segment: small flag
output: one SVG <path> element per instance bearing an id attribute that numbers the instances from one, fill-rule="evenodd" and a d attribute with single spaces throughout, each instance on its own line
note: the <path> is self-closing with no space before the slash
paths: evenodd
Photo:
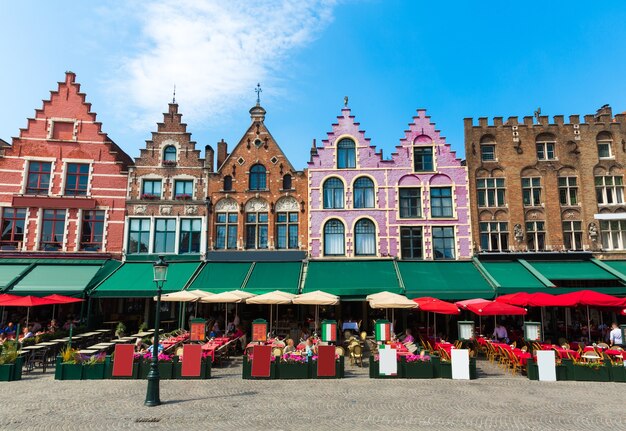
<path id="1" fill-rule="evenodd" d="M 323 323 L 322 326 L 322 341 L 329 342 L 333 342 L 337 341 L 337 327 L 336 323 Z"/>
<path id="2" fill-rule="evenodd" d="M 375 333 L 377 342 L 378 341 L 389 341 L 391 338 L 391 324 L 388 322 L 384 323 L 380 322 L 379 324 L 377 321 L 376 326 L 376 331 Z"/>

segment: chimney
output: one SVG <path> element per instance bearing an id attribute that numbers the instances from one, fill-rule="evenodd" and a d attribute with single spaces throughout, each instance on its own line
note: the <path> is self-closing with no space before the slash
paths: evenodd
<path id="1" fill-rule="evenodd" d="M 222 165 L 227 157 L 227 143 L 222 139 L 221 141 L 217 143 L 217 169 L 219 170 Z"/>
<path id="2" fill-rule="evenodd" d="M 318 154 L 317 149 L 316 143 L 316 139 L 313 139 L 312 143 L 312 147 L 311 147 L 310 151 L 311 161 L 314 155 L 315 156 Z"/>
<path id="3" fill-rule="evenodd" d="M 214 172 L 214 152 L 213 148 L 209 145 L 205 145 L 205 167 L 207 167 L 209 172 Z"/>

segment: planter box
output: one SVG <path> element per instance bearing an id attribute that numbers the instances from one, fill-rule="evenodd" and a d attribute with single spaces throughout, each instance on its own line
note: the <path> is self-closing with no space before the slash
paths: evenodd
<path id="1" fill-rule="evenodd" d="M 199 379 L 211 379 L 211 363 L 210 359 L 208 360 L 202 360 L 201 363 L 200 377 L 184 377 L 180 374 L 182 374 L 182 362 L 177 362 L 173 364 L 173 379 L 179 380 L 180 379 L 185 380 L 190 379 L 188 380 Z"/>
<path id="2" fill-rule="evenodd" d="M 138 379 L 139 373 L 139 369 L 140 365 L 138 361 L 133 363 L 132 376 L 126 377 L 115 377 L 111 374 L 113 374 L 113 362 L 111 356 L 107 356 L 105 362 L 104 379 Z"/>
<path id="3" fill-rule="evenodd" d="M 626 367 L 619 365 L 620 366 L 611 365 L 609 368 L 610 375 L 611 381 L 616 382 L 626 382 Z"/>
<path id="4" fill-rule="evenodd" d="M 537 364 L 533 361 L 529 360 L 527 364 L 527 377 L 531 380 L 539 380 L 538 372 L 538 368 Z"/>
<path id="5" fill-rule="evenodd" d="M 105 371 L 105 363 L 99 363 L 91 365 L 83 365 L 83 380 L 99 380 L 104 379 Z"/>
<path id="6" fill-rule="evenodd" d="M 23 357 L 17 357 L 15 363 L 11 364 L 0 365 L 0 381 L 10 381 L 21 380 L 23 363 Z"/>
<path id="7" fill-rule="evenodd" d="M 159 362 L 158 365 L 159 377 L 164 380 L 168 380 L 173 378 L 173 362 Z M 147 379 L 148 374 L 150 369 L 151 362 L 147 361 L 139 361 L 139 379 Z"/>
<path id="8" fill-rule="evenodd" d="M 585 366 L 573 365 L 574 373 L 573 375 L 575 380 L 580 381 L 593 381 L 606 382 L 610 381 L 609 367 L 605 366 L 602 366 L 598 368 L 593 368 Z"/>
<path id="9" fill-rule="evenodd" d="M 277 379 L 306 379 L 310 378 L 310 362 L 301 363 L 297 363 L 279 362 L 277 365 Z"/>
<path id="10" fill-rule="evenodd" d="M 335 377 L 329 377 L 325 376 L 319 377 L 317 375 L 317 362 L 312 362 L 310 368 L 311 374 L 311 378 L 316 379 L 336 379 L 345 377 L 345 360 L 344 356 L 340 356 L 336 363 Z"/>
<path id="11" fill-rule="evenodd" d="M 451 362 L 447 361 L 443 362 L 440 362 L 439 367 L 439 377 L 445 379 L 452 379 L 452 371 Z"/>
<path id="12" fill-rule="evenodd" d="M 373 356 L 370 356 L 369 361 L 369 374 L 370 378 L 387 379 L 391 378 L 393 379 L 402 377 L 402 368 L 401 364 L 398 364 L 397 375 L 393 376 L 381 376 L 379 373 L 379 362 L 374 360 Z"/>
<path id="13" fill-rule="evenodd" d="M 401 365 L 403 369 L 402 377 L 412 379 L 430 379 L 434 378 L 434 372 L 433 365 L 431 361 L 425 361 L 406 362 L 406 358 L 402 358 Z"/>
<path id="14" fill-rule="evenodd" d="M 556 365 L 556 377 L 557 381 L 564 381 L 568 380 L 568 370 L 572 365 L 569 359 L 569 364 L 565 363 L 564 359 L 562 365 Z M 531 380 L 539 380 L 538 369 L 537 363 L 533 360 L 529 360 L 527 364 L 527 377 Z"/>
<path id="15" fill-rule="evenodd" d="M 269 380 L 277 378 L 277 369 L 276 362 L 272 362 L 270 365 L 270 377 L 252 377 L 251 372 L 252 363 L 248 359 L 245 354 L 243 358 L 242 379 Z"/>
<path id="16" fill-rule="evenodd" d="M 62 360 L 60 356 L 57 356 L 55 371 L 55 380 L 81 380 L 83 372 L 83 364 L 68 364 L 62 363 Z"/>

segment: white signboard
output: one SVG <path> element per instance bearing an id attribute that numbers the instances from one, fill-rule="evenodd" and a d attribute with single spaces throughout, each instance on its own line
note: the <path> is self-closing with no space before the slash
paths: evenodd
<path id="1" fill-rule="evenodd" d="M 386 348 L 382 349 L 379 349 L 379 375 L 384 376 L 393 376 L 397 375 L 397 359 L 396 354 L 397 350 L 392 348 Z"/>
<path id="2" fill-rule="evenodd" d="M 469 349 L 451 349 L 451 357 L 452 379 L 463 380 L 470 380 L 469 363 Z"/>
<path id="3" fill-rule="evenodd" d="M 555 356 L 556 352 L 552 350 L 540 350 L 536 352 L 537 354 L 536 359 L 538 367 L 538 377 L 540 381 L 556 381 L 556 367 Z"/>

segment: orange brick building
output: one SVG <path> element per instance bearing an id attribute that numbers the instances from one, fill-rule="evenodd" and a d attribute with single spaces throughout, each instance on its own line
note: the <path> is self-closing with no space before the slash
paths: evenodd
<path id="1" fill-rule="evenodd" d="M 27 127 L 20 130 L 19 137 L 13 138 L 12 145 L 0 146 L 0 197 L 2 232 L 0 239 L 0 248 L 5 255 L 14 251 L 53 254 L 57 252 L 67 253 L 120 255 L 122 250 L 127 179 L 127 170 L 132 161 L 102 130 L 101 126 L 75 79 L 75 73 L 67 72 L 64 80 L 36 112 L 34 118 L 29 118 Z"/>
<path id="2" fill-rule="evenodd" d="M 471 118 L 465 119 L 465 144 L 471 191 L 472 228 L 475 250 L 479 252 L 522 251 L 592 251 L 597 254 L 616 256 L 626 251 L 626 202 L 624 198 L 624 167 L 626 163 L 626 114 L 613 115 L 611 108 L 606 104 L 594 114 L 584 116 L 583 123 L 578 115 L 571 115 L 566 123 L 562 115 L 555 116 L 552 124 L 547 116 L 524 117 L 522 124 L 513 116 L 505 122 L 498 116 L 489 125 L 487 118 L 479 118 L 476 125 Z"/>
<path id="3" fill-rule="evenodd" d="M 265 109 L 258 104 L 250 110 L 252 123 L 232 152 L 228 153 L 227 144 L 223 140 L 217 144 L 216 171 L 209 174 L 209 204 L 212 212 L 208 236 L 209 250 L 221 251 L 228 250 L 307 250 L 307 179 L 304 172 L 295 170 L 265 125 Z M 213 152 L 208 149 L 207 159 L 210 171 L 213 171 Z"/>
<path id="4" fill-rule="evenodd" d="M 126 255 L 146 253 L 171 254 L 203 254 L 206 250 L 207 214 L 205 200 L 207 193 L 207 168 L 201 154 L 182 120 L 182 115 L 178 111 L 178 103 L 169 103 L 168 112 L 163 114 L 163 122 L 157 124 L 157 131 L 152 133 L 152 139 L 146 142 L 146 148 L 141 149 L 140 156 L 135 159 L 135 165 L 129 169 L 127 210 L 128 216 L 125 235 L 125 251 Z M 212 152 L 209 146 L 207 151 Z"/>

